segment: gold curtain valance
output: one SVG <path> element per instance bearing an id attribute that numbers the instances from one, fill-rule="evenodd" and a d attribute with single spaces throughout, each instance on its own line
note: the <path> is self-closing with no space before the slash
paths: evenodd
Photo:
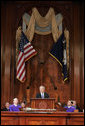
<path id="1" fill-rule="evenodd" d="M 41 16 L 36 8 L 33 8 L 32 10 L 32 14 L 30 20 L 28 25 L 27 23 L 28 27 L 25 32 L 26 35 L 30 42 L 31 41 L 32 41 L 34 34 L 35 33 L 39 33 L 40 35 L 40 32 L 35 29 L 35 22 L 36 22 L 38 26 L 43 28 L 49 26 L 51 23 L 51 31 L 50 31 L 43 33 L 41 31 L 41 34 L 45 34 L 43 35 L 48 34 L 52 32 L 53 38 L 55 43 L 60 35 L 60 33 L 58 29 L 58 24 L 57 24 L 55 15 L 53 7 L 52 9 L 51 7 L 45 17 L 43 17 Z"/>

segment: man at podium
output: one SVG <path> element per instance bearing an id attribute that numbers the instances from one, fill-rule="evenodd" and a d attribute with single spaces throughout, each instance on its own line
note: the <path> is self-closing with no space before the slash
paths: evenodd
<path id="1" fill-rule="evenodd" d="M 39 92 L 36 96 L 36 98 L 40 98 L 44 99 L 45 98 L 49 98 L 49 96 L 45 91 L 45 87 L 43 86 L 41 86 L 39 87 L 40 93 Z"/>

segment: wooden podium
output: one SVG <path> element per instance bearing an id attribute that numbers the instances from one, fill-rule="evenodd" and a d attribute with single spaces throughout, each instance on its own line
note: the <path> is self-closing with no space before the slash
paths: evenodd
<path id="1" fill-rule="evenodd" d="M 55 99 L 53 98 L 47 98 L 43 99 L 39 98 L 31 98 L 30 100 L 31 104 L 31 108 L 38 109 L 55 109 Z"/>

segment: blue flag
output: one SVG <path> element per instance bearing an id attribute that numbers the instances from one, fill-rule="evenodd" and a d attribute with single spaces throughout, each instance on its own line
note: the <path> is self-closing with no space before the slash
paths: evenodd
<path id="1" fill-rule="evenodd" d="M 56 43 L 54 43 L 52 48 L 50 52 L 49 53 L 52 57 L 56 59 L 61 66 L 62 68 L 62 73 L 64 81 L 66 81 L 68 78 L 67 66 L 66 53 L 66 40 L 64 35 L 64 31 L 59 38 Z"/>

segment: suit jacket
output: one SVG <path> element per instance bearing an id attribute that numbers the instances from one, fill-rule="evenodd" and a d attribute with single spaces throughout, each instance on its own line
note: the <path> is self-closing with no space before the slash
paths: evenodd
<path id="1" fill-rule="evenodd" d="M 44 94 L 44 98 L 49 98 L 49 96 L 45 91 Z M 36 96 L 36 98 L 42 98 L 41 95 L 41 93 L 38 93 Z"/>
<path id="2" fill-rule="evenodd" d="M 1 109 L 1 111 L 8 111 L 10 110 L 6 108 L 2 108 L 4 109 Z"/>

